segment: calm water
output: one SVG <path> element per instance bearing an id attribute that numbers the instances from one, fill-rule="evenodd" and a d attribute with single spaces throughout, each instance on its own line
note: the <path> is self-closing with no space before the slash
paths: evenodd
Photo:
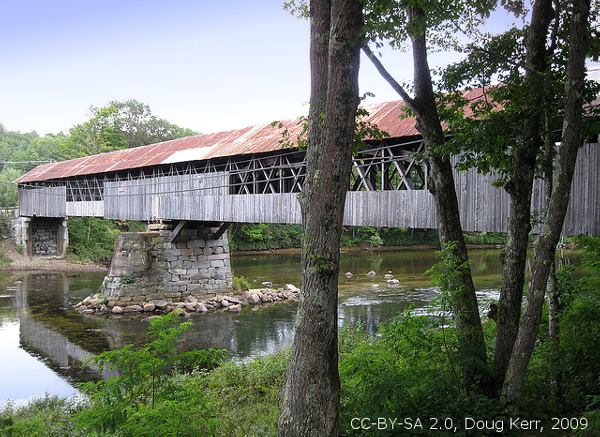
<path id="1" fill-rule="evenodd" d="M 5 273 L 0 279 L 0 402 L 10 398 L 19 403 L 35 394 L 42 395 L 46 392 L 66 396 L 74 394 L 73 384 L 102 376 L 93 369 L 83 369 L 81 364 L 85 357 L 110 349 L 120 348 L 129 343 L 140 344 L 144 343 L 147 324 L 129 316 L 111 316 L 81 315 L 73 310 L 72 304 L 99 290 L 104 274 L 67 274 L 61 273 L 11 274 Z M 424 274 L 436 261 L 434 251 L 395 251 L 372 253 L 348 254 L 342 256 L 341 274 L 352 271 L 354 278 L 340 277 L 339 316 L 340 327 L 360 323 L 375 333 L 377 325 L 392 318 L 412 303 L 424 309 L 436 295 Z M 191 316 L 195 324 L 180 344 L 180 349 L 213 348 L 228 349 L 233 357 L 242 358 L 275 351 L 292 342 L 296 303 L 279 303 L 266 307 L 245 307 L 240 316 L 224 312 Z M 277 255 L 253 256 L 232 256 L 233 275 L 245 277 L 259 289 L 261 282 L 270 281 L 276 286 L 289 283 L 300 285 L 300 256 L 281 256 Z M 482 301 L 497 297 L 501 268 L 497 251 L 472 251 L 471 256 L 475 283 Z M 388 287 L 383 277 L 389 271 L 400 281 L 400 286 Z M 377 277 L 369 278 L 364 275 L 371 270 L 377 271 Z"/>

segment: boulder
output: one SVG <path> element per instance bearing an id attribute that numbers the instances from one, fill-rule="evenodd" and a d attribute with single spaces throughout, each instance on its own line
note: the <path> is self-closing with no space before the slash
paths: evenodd
<path id="1" fill-rule="evenodd" d="M 202 302 L 200 302 L 196 304 L 196 312 L 199 312 L 204 313 L 208 311 L 207 306 Z"/>
<path id="2" fill-rule="evenodd" d="M 188 296 L 185 298 L 185 302 L 191 303 L 194 304 L 198 303 L 198 299 L 196 297 L 192 296 Z"/>
<path id="3" fill-rule="evenodd" d="M 240 304 L 235 304 L 237 305 L 233 305 L 229 306 L 229 310 L 230 312 L 234 312 L 238 313 L 241 312 L 242 308 Z"/>
<path id="4" fill-rule="evenodd" d="M 354 275 L 350 272 L 346 272 L 344 275 L 345 277 L 349 279 L 353 277 Z"/>
<path id="5" fill-rule="evenodd" d="M 129 305 L 124 308 L 123 307 L 123 312 L 142 312 L 143 310 L 142 306 L 135 304 L 133 305 Z"/>
<path id="6" fill-rule="evenodd" d="M 152 302 L 148 302 L 143 305 L 143 310 L 146 312 L 151 312 L 155 310 L 156 309 L 156 305 Z"/>
<path id="7" fill-rule="evenodd" d="M 155 305 L 155 307 L 160 309 L 164 309 L 167 307 L 168 303 L 164 300 L 155 300 L 151 302 Z"/>
<path id="8" fill-rule="evenodd" d="M 368 277 L 372 277 L 376 276 L 376 272 L 374 271 L 370 271 L 364 275 Z"/>
<path id="9" fill-rule="evenodd" d="M 301 290 L 292 284 L 286 284 L 285 289 L 292 292 L 297 293 Z"/>
<path id="10" fill-rule="evenodd" d="M 261 300 L 258 294 L 253 293 L 249 295 L 247 299 L 248 303 L 253 305 L 256 304 L 260 303 Z"/>
<path id="11" fill-rule="evenodd" d="M 111 312 L 114 314 L 122 314 L 124 312 L 122 307 L 116 305 L 112 307 Z"/>
<path id="12" fill-rule="evenodd" d="M 399 280 L 395 279 L 391 279 L 387 281 L 387 284 L 390 285 L 398 285 L 400 284 Z"/>

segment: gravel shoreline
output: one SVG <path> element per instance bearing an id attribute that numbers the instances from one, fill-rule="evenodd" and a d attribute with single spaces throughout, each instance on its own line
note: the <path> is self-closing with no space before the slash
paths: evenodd
<path id="1" fill-rule="evenodd" d="M 93 263 L 71 262 L 63 258 L 52 256 L 44 256 L 28 257 L 17 251 L 16 247 L 11 241 L 5 240 L 2 244 L 2 254 L 7 258 L 11 260 L 10 264 L 0 265 L 0 271 L 50 271 L 80 273 L 105 272 L 109 269 L 102 265 Z"/>

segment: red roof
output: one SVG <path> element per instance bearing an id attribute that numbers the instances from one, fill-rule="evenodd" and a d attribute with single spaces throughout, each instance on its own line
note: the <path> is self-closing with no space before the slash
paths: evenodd
<path id="1" fill-rule="evenodd" d="M 15 181 L 15 183 L 26 183 L 110 172 L 170 163 L 203 160 L 213 158 L 274 151 L 282 149 L 282 128 L 268 124 L 264 124 L 236 130 L 188 137 L 140 147 L 122 150 L 39 166 L 29 172 Z M 374 124 L 394 138 L 409 137 L 419 135 L 415 127 L 415 118 L 404 116 L 402 101 L 394 101 L 364 108 L 371 114 L 365 120 Z M 290 141 L 294 141 L 301 130 L 301 125 L 298 120 L 281 122 L 290 133 Z M 471 91 L 474 97 L 481 95 L 481 90 Z"/>

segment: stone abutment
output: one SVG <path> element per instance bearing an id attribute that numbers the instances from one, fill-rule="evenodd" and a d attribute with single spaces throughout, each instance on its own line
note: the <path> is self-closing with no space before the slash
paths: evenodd
<path id="1" fill-rule="evenodd" d="M 227 235 L 222 226 L 196 222 L 181 223 L 174 229 L 162 229 L 139 233 L 123 233 L 119 235 L 115 251 L 108 274 L 104 280 L 101 293 L 109 299 L 124 304 L 163 300 L 171 302 L 180 302 L 191 296 L 198 298 L 211 294 L 232 291 L 232 278 Z"/>

